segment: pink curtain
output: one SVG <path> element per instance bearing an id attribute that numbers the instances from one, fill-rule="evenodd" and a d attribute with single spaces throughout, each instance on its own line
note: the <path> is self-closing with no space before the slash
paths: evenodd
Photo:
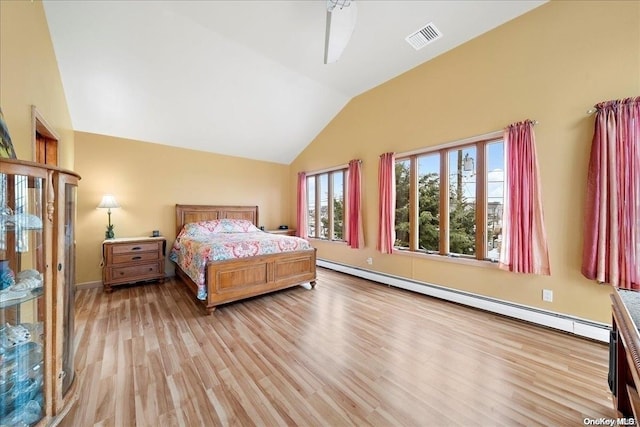
<path id="1" fill-rule="evenodd" d="M 590 279 L 624 289 L 640 290 L 640 97 L 604 102 L 596 105 L 595 129 L 592 143 L 588 174 L 583 247 L 582 274 Z"/>
<path id="2" fill-rule="evenodd" d="M 378 180 L 379 194 L 379 222 L 377 250 L 383 253 L 392 253 L 395 240 L 395 207 L 396 202 L 395 197 L 395 153 L 385 153 L 380 156 Z"/>
<path id="3" fill-rule="evenodd" d="M 296 235 L 302 238 L 307 238 L 308 229 L 307 216 L 307 209 L 306 202 L 307 204 L 306 177 L 306 172 L 298 172 L 297 193 L 297 226 Z"/>
<path id="4" fill-rule="evenodd" d="M 543 221 L 543 212 L 539 179 L 539 169 L 536 154 L 535 139 L 532 121 L 526 121 L 513 124 L 505 129 L 504 136 L 506 155 L 506 179 L 502 247 L 500 253 L 499 268 L 513 272 L 524 273 L 550 275 L 550 270 L 546 234 Z"/>
<path id="5" fill-rule="evenodd" d="M 345 232 L 345 239 L 349 247 L 356 249 L 360 248 L 364 246 L 362 217 L 361 200 L 361 164 L 360 160 L 353 160 L 349 162 L 347 174 L 347 189 L 346 196 L 347 200 L 345 214 L 346 223 Z"/>

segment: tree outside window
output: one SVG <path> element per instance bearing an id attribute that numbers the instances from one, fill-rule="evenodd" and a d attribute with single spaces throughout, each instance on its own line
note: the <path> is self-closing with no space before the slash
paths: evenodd
<path id="1" fill-rule="evenodd" d="M 344 241 L 344 223 L 345 185 L 346 169 L 340 169 L 332 171 L 318 174 L 307 175 L 307 202 L 308 224 L 308 237 L 329 240 Z"/>
<path id="2" fill-rule="evenodd" d="M 462 146 L 427 152 L 397 159 L 395 168 L 396 178 L 396 249 L 434 254 L 481 259 L 497 260 L 500 246 L 504 200 L 504 157 L 503 140 L 480 141 Z"/>

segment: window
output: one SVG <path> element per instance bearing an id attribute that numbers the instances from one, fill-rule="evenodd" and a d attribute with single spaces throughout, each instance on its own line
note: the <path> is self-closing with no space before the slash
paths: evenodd
<path id="1" fill-rule="evenodd" d="M 499 258 L 502 229 L 502 218 L 504 202 L 504 144 L 502 138 L 488 139 L 397 158 L 395 167 L 396 179 L 396 241 L 394 246 L 400 250 L 495 261 Z"/>
<path id="2" fill-rule="evenodd" d="M 471 146 L 448 151 L 449 186 L 448 190 L 449 210 L 449 253 L 455 255 L 476 256 L 476 250 L 476 225 L 476 191 L 477 187 L 474 160 L 476 156 L 476 146 Z"/>
<path id="3" fill-rule="evenodd" d="M 408 249 L 410 245 L 410 221 L 409 217 L 410 203 L 410 160 L 402 160 L 396 161 L 395 168 L 396 190 L 396 201 L 395 220 L 396 242 L 393 246 L 404 249 Z"/>
<path id="4" fill-rule="evenodd" d="M 347 169 L 340 169 L 331 171 L 307 176 L 307 202 L 308 224 L 308 236 L 311 238 L 342 241 L 344 240 L 344 230 L 345 178 Z"/>
<path id="5" fill-rule="evenodd" d="M 335 240 L 344 240 L 344 205 L 345 201 L 344 196 L 344 173 L 332 173 L 333 183 L 333 236 Z"/>
<path id="6" fill-rule="evenodd" d="M 505 162 L 504 143 L 501 141 L 486 144 L 487 173 L 486 234 L 487 238 L 486 240 L 487 258 L 493 261 L 498 261 L 502 232 L 502 226 L 504 206 L 505 182 Z"/>
<path id="7" fill-rule="evenodd" d="M 317 192 L 316 197 L 319 202 L 320 209 L 316 212 L 319 216 L 319 221 L 315 221 L 320 225 L 316 231 L 320 233 L 316 237 L 328 239 L 330 227 L 329 214 L 329 204 L 330 194 L 328 174 L 322 174 L 317 176 L 316 183 L 316 188 Z"/>
<path id="8" fill-rule="evenodd" d="M 439 214 L 440 210 L 439 201 L 439 191 L 440 181 L 439 176 L 440 160 L 437 154 L 421 156 L 417 159 L 418 189 L 418 236 L 420 250 L 426 251 L 429 253 L 434 253 L 438 251 L 440 242 L 439 229 Z"/>

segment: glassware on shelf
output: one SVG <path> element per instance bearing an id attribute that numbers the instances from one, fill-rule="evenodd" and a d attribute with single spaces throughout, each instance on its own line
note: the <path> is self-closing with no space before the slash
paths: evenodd
<path id="1" fill-rule="evenodd" d="M 20 425 L 20 423 L 31 424 L 43 417 L 42 410 L 44 403 L 43 391 L 44 375 L 44 350 L 42 345 L 30 340 L 4 348 L 5 341 L 0 346 L 0 358 L 2 362 L 2 369 L 0 369 L 0 425 Z M 8 334 L 7 330 L 17 330 L 24 335 L 27 328 L 22 325 L 6 325 L 0 333 Z"/>
<path id="2" fill-rule="evenodd" d="M 46 339 L 44 331 L 45 307 L 43 272 L 46 264 L 44 243 L 46 237 L 43 231 L 47 200 L 45 192 L 46 175 L 31 175 L 26 173 L 0 173 L 0 426 L 28 426 L 36 423 L 45 416 L 45 397 L 44 360 Z M 2 168 L 9 167 L 3 164 Z"/>
<path id="3" fill-rule="evenodd" d="M 15 275 L 13 271 L 9 267 L 9 260 L 0 260 L 0 291 L 4 290 L 11 287 L 15 284 Z"/>

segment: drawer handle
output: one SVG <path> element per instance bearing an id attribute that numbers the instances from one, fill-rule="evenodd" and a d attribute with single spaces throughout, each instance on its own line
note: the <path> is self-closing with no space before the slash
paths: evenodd
<path id="1" fill-rule="evenodd" d="M 124 275 L 124 272 L 120 271 L 119 273 L 120 275 Z"/>
<path id="2" fill-rule="evenodd" d="M 140 256 L 136 256 L 131 258 L 133 259 L 131 260 L 138 260 L 143 258 Z"/>
<path id="3" fill-rule="evenodd" d="M 141 250 L 143 248 L 141 247 L 135 246 L 137 247 L 134 247 L 130 250 L 135 250 L 133 251 L 137 250 Z"/>
<path id="4" fill-rule="evenodd" d="M 149 271 L 153 271 L 153 268 L 151 267 L 150 266 Z"/>

